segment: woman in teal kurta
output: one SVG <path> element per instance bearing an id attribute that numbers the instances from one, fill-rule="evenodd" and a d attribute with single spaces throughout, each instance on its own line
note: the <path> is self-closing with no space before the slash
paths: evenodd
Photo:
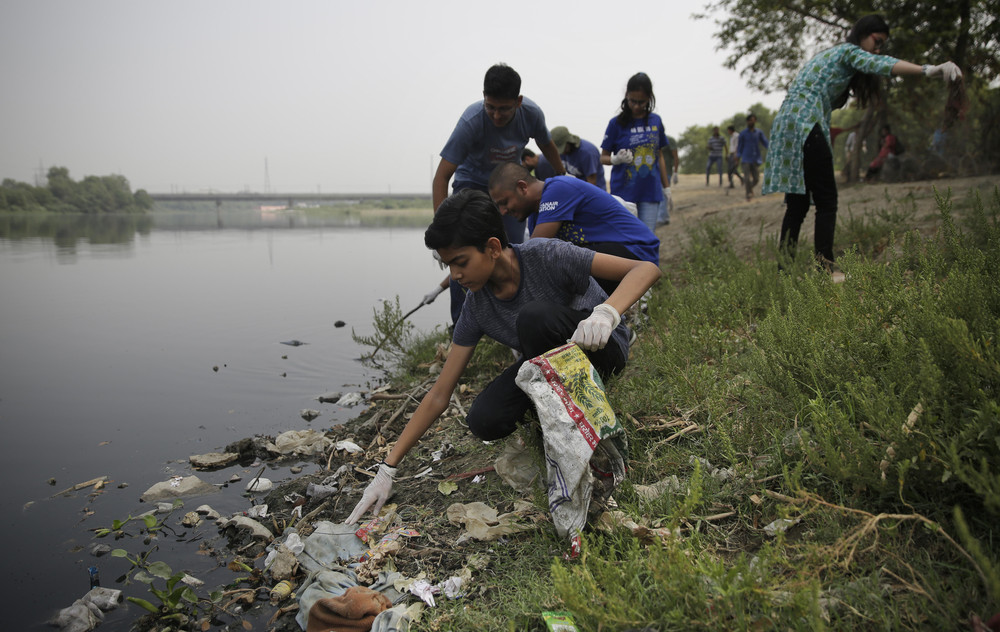
<path id="1" fill-rule="evenodd" d="M 837 208 L 837 194 L 829 127 L 832 110 L 843 106 L 852 94 L 862 107 L 877 99 L 879 76 L 906 75 L 944 76 L 945 82 L 959 78 L 962 72 L 951 62 L 933 66 L 922 66 L 879 54 L 889 36 L 889 27 L 881 16 L 869 15 L 859 20 L 847 36 L 846 42 L 820 52 L 807 63 L 795 78 L 772 125 L 768 159 L 764 175 L 762 193 L 785 192 L 786 212 L 783 220 L 780 239 L 783 246 L 793 251 L 811 199 L 816 206 L 815 248 L 828 265 L 833 262 L 833 240 Z"/>

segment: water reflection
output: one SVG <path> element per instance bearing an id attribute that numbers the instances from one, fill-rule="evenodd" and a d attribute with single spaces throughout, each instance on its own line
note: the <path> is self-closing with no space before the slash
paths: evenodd
<path id="1" fill-rule="evenodd" d="M 180 231 L 282 229 L 353 228 L 424 228 L 429 224 L 432 214 L 429 208 L 382 209 L 367 207 L 354 208 L 344 203 L 335 208 L 269 208 L 205 205 L 192 205 L 188 208 L 158 210 L 147 214 L 110 214 L 0 213 L 0 239 L 12 242 L 41 239 L 54 243 L 60 257 L 76 254 L 77 246 L 82 243 L 94 245 L 127 245 L 133 243 L 136 235 L 149 235 L 152 230 Z"/>
<path id="2" fill-rule="evenodd" d="M 89 215 L 77 214 L 32 213 L 2 213 L 0 217 L 0 239 L 19 241 L 34 239 L 51 240 L 61 251 L 74 252 L 80 241 L 92 244 L 127 244 L 132 242 L 136 234 L 148 235 L 154 224 L 152 215 L 126 214 Z"/>

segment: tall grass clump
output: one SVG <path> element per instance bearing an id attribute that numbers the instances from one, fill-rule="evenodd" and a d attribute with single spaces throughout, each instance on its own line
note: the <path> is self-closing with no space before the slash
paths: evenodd
<path id="1" fill-rule="evenodd" d="M 735 256 L 724 223 L 703 224 L 691 232 L 685 265 L 662 281 L 649 305 L 650 321 L 624 375 L 609 383 L 609 397 L 626 421 L 633 458 L 629 478 L 616 494 L 621 510 L 641 526 L 591 534 L 586 553 L 578 563 L 553 562 L 552 577 L 558 595 L 586 630 L 656 627 L 660 629 L 954 629 L 967 625 L 973 613 L 986 618 L 1000 610 L 1000 350 L 1000 193 L 995 190 L 987 203 L 977 196 L 956 218 L 949 198 L 938 197 L 939 230 L 930 238 L 910 229 L 912 201 L 888 202 L 890 210 L 851 219 L 848 234 L 864 234 L 864 239 L 837 261 L 846 277 L 842 284 L 817 269 L 804 247 L 793 260 L 780 257 L 773 242 L 764 243 L 750 262 Z"/>

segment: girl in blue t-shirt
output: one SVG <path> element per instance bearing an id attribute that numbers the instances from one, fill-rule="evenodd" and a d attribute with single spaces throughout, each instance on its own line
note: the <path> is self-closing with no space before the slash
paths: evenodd
<path id="1" fill-rule="evenodd" d="M 659 158 L 661 150 L 670 147 L 660 117 L 652 112 L 655 106 L 655 99 L 650 78 L 644 73 L 637 73 L 628 80 L 625 96 L 622 101 L 620 113 L 609 122 L 603 139 L 601 160 L 603 164 L 612 166 L 610 189 L 611 193 L 636 204 L 639 217 L 651 230 L 655 230 L 658 207 L 661 201 L 670 197 L 669 181 L 663 161 Z"/>

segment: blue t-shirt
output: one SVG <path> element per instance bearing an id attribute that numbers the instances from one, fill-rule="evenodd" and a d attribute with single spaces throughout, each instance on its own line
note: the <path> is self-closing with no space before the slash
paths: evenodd
<path id="1" fill-rule="evenodd" d="M 633 164 L 613 165 L 611 173 L 610 192 L 630 202 L 658 202 L 663 199 L 662 184 L 658 167 L 659 156 L 662 149 L 670 146 L 665 134 L 661 118 L 656 113 L 651 113 L 644 119 L 633 119 L 623 127 L 618 124 L 617 118 L 612 118 L 607 127 L 601 148 L 609 151 L 613 156 L 619 149 L 630 149 L 633 154 Z"/>
<path id="2" fill-rule="evenodd" d="M 767 149 L 768 141 L 763 132 L 755 127 L 752 129 L 748 127 L 739 133 L 737 148 L 737 154 L 742 162 L 761 164 L 763 160 L 760 145 Z"/>
<path id="3" fill-rule="evenodd" d="M 485 113 L 484 101 L 479 101 L 469 106 L 461 116 L 449 139 L 440 154 L 442 158 L 458 166 L 454 178 L 455 183 L 468 182 L 483 186 L 487 185 L 490 174 L 495 166 L 504 162 L 520 162 L 520 154 L 532 137 L 540 148 L 551 141 L 542 110 L 530 99 L 524 97 L 511 122 L 502 127 L 496 127 Z"/>
<path id="4" fill-rule="evenodd" d="M 555 175 L 555 171 L 553 167 L 543 155 L 538 155 L 538 163 L 534 170 L 534 177 L 539 180 L 543 181 Z"/>
<path id="5" fill-rule="evenodd" d="M 523 306 L 534 301 L 547 301 L 579 310 L 590 310 L 607 299 L 607 295 L 590 275 L 595 252 L 557 239 L 532 239 L 525 243 L 512 245 L 520 265 L 520 283 L 516 294 L 511 299 L 497 299 L 488 286 L 467 293 L 460 317 L 454 326 L 453 341 L 458 345 L 474 347 L 484 334 L 513 349 L 521 349 L 516 329 L 516 317 Z M 613 333 L 608 344 L 618 344 L 627 359 L 630 332 L 622 322 Z"/>
<path id="6" fill-rule="evenodd" d="M 592 143 L 584 139 L 580 139 L 579 147 L 574 152 L 561 155 L 567 174 L 586 181 L 589 175 L 597 174 L 596 186 L 606 191 L 606 180 L 603 166 L 600 161 L 600 150 Z"/>
<path id="7" fill-rule="evenodd" d="M 556 176 L 545 181 L 538 212 L 528 216 L 527 223 L 530 234 L 539 223 L 561 222 L 556 238 L 584 247 L 591 243 L 610 242 L 620 243 L 641 260 L 659 264 L 659 240 L 645 224 L 625 208 L 613 197 L 602 189 L 570 176 Z"/>

